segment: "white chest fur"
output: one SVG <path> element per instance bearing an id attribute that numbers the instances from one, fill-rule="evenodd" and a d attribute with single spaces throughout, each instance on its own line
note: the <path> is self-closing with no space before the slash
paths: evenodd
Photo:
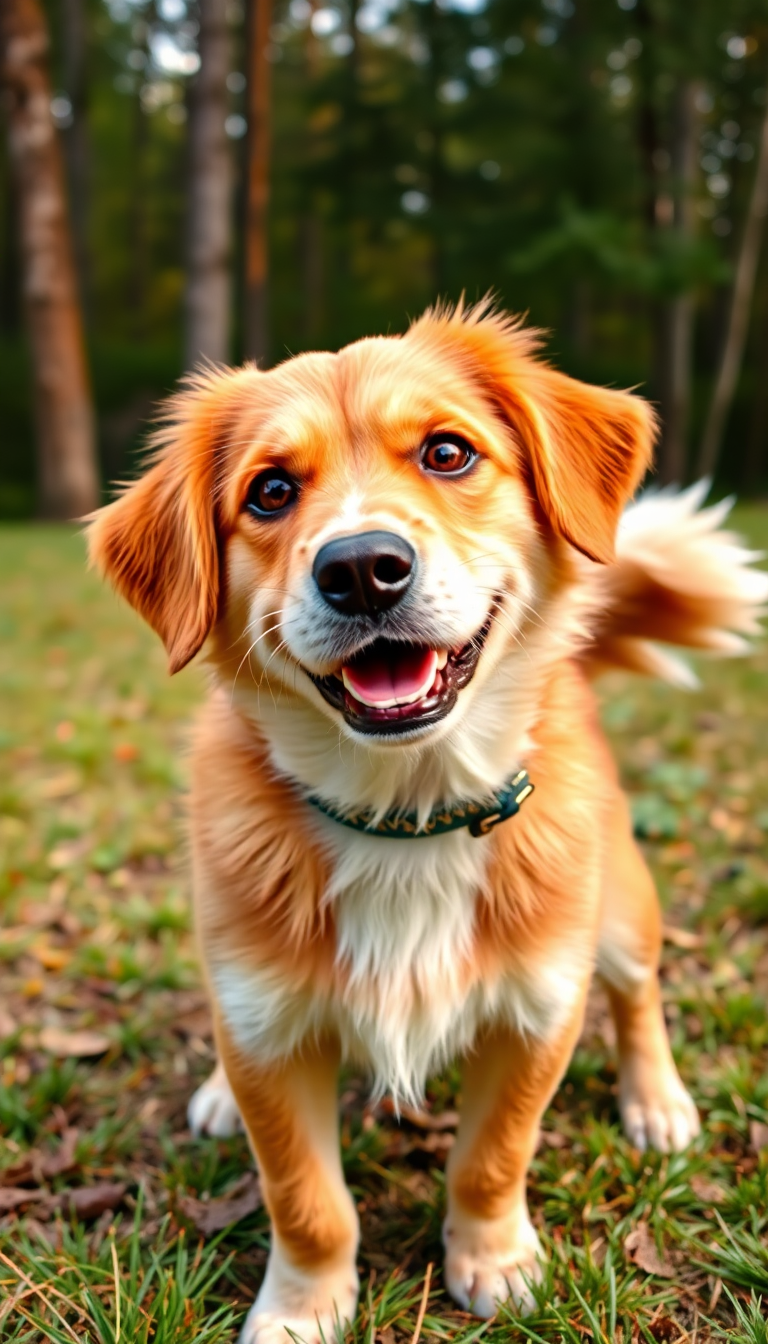
<path id="1" fill-rule="evenodd" d="M 394 987 L 410 983 L 419 994 L 429 995 L 439 985 L 453 982 L 471 946 L 476 898 L 484 880 L 489 847 L 463 829 L 442 836 L 402 839 L 367 836 L 324 818 L 319 818 L 325 845 L 335 856 L 334 872 L 325 898 L 333 904 L 339 963 L 348 967 L 350 983 L 357 988 L 373 981 Z"/>
<path id="2" fill-rule="evenodd" d="M 343 1014 L 349 1051 L 364 1054 L 374 1067 L 378 1089 L 412 1097 L 422 1090 L 427 1074 L 460 1045 L 457 1036 L 466 1006 L 466 966 L 472 943 L 476 901 L 487 863 L 487 846 L 462 830 L 443 836 L 412 840 L 367 837 L 354 832 L 342 838 L 330 833 L 338 857 L 328 898 L 333 902 L 339 965 L 346 971 Z M 338 832 L 339 826 L 331 821 L 323 827 Z"/>
<path id="3" fill-rule="evenodd" d="M 471 974 L 471 955 L 477 899 L 482 888 L 491 842 L 460 830 L 444 836 L 402 840 L 364 836 L 318 816 L 323 840 L 335 858 L 333 876 L 325 898 L 333 907 L 336 932 L 338 976 L 329 991 L 301 992 L 276 967 L 248 970 L 228 965 L 211 968 L 218 998 L 232 1032 L 242 1048 L 269 1059 L 281 1057 L 314 1033 L 329 1030 L 338 1033 L 345 1056 L 372 1069 L 377 1093 L 387 1090 L 405 1100 L 417 1100 L 429 1074 L 451 1057 L 470 1047 L 481 1025 L 500 1020 L 534 1035 L 547 1035 L 572 1008 L 585 972 L 568 956 L 548 957 L 545 965 L 513 968 L 490 983 Z"/>

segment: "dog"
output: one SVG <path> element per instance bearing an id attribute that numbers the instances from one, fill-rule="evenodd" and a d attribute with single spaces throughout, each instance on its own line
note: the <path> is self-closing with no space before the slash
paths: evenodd
<path id="1" fill-rule="evenodd" d="M 604 668 L 619 667 L 686 683 L 692 674 L 662 644 L 732 653 L 754 632 L 768 581 L 722 523 L 728 504 L 702 509 L 706 487 L 632 497 L 651 465 L 655 414 L 640 396 L 574 382 L 542 360 L 538 335 L 487 304 L 430 309 L 402 336 L 361 340 L 335 353 L 302 354 L 273 369 L 210 369 L 192 376 L 167 406 L 149 471 L 92 519 L 91 560 L 162 637 L 174 673 L 204 648 L 212 689 L 194 733 L 190 814 L 196 921 L 221 1062 L 190 1103 L 194 1130 L 231 1133 L 241 1117 L 259 1167 L 273 1233 L 266 1275 L 240 1337 L 249 1344 L 285 1344 L 287 1328 L 314 1344 L 354 1317 L 358 1291 L 356 1209 L 343 1180 L 337 1129 L 337 1070 L 346 1059 L 370 1068 L 376 1091 L 412 1103 L 431 1072 L 457 1056 L 463 1065 L 463 1113 L 446 1172 L 445 1285 L 462 1309 L 489 1318 L 505 1300 L 524 1313 L 544 1255 L 526 1208 L 526 1176 L 542 1117 L 578 1040 L 588 986 L 595 971 L 606 985 L 618 1033 L 620 1117 L 636 1149 L 682 1150 L 699 1132 L 698 1113 L 675 1068 L 666 1034 L 658 980 L 661 925 L 658 901 L 598 719 L 591 681 Z"/>

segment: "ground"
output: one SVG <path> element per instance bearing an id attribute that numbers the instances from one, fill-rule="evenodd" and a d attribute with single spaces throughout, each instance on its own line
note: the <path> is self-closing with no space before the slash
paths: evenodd
<path id="1" fill-rule="evenodd" d="M 186 727 L 204 684 L 199 669 L 169 680 L 160 643 L 85 569 L 82 539 L 68 529 L 8 528 L 0 533 L 0 890 L 2 894 L 0 1040 L 0 1336 L 5 1341 L 153 1341 L 160 1344 L 230 1340 L 261 1280 L 268 1242 L 267 1223 L 244 1140 L 193 1140 L 185 1126 L 186 1100 L 212 1064 L 210 1028 L 189 926 L 187 866 L 183 836 Z M 396 1121 L 385 1107 L 367 1107 L 365 1081 L 349 1075 L 342 1084 L 343 1162 L 362 1216 L 361 1304 L 353 1339 L 379 1344 L 412 1340 L 421 1310 L 421 1337 L 461 1341 L 768 1341 L 759 1295 L 768 1304 L 768 963 L 764 927 L 768 912 L 768 648 L 744 660 L 700 666 L 704 689 L 692 694 L 618 677 L 603 684 L 604 720 L 616 748 L 665 907 L 664 995 L 676 1058 L 703 1114 L 704 1134 L 686 1155 L 642 1156 L 620 1135 L 610 1026 L 599 996 L 592 1003 L 582 1043 L 546 1119 L 530 1182 L 531 1213 L 551 1257 L 535 1313 L 522 1324 L 505 1312 L 483 1325 L 455 1309 L 443 1290 L 441 1271 L 442 1161 L 452 1138 L 461 1080 L 452 1071 L 430 1085 L 427 1110 Z M 768 543 L 768 510 L 740 512 L 737 523 L 758 544 Z"/>

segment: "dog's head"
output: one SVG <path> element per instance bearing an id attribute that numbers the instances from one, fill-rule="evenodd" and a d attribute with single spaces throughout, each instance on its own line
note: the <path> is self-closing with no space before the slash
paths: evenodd
<path id="1" fill-rule="evenodd" d="M 265 374 L 251 368 L 202 374 L 171 401 L 151 469 L 93 521 L 90 538 L 93 559 L 164 639 L 173 672 L 184 666 L 211 635 L 211 654 L 221 677 L 232 685 L 244 665 L 314 703 L 351 737 L 384 743 L 419 741 L 460 720 L 477 689 L 517 641 L 575 548 L 596 562 L 611 563 L 617 520 L 650 462 L 654 415 L 638 397 L 577 383 L 535 358 L 536 339 L 515 321 L 482 309 L 427 313 L 402 337 L 364 340 L 335 354 L 304 354 Z"/>

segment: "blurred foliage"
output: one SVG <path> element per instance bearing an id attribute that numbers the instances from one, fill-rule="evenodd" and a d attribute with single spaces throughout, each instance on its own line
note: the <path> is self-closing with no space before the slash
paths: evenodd
<path id="1" fill-rule="evenodd" d="M 493 288 L 503 303 L 553 331 L 552 354 L 565 369 L 598 382 L 641 386 L 653 396 L 658 304 L 676 293 L 693 292 L 697 306 L 692 443 L 700 429 L 722 336 L 724 304 L 751 183 L 768 76 L 768 0 L 699 0 L 694 14 L 684 0 L 276 0 L 272 31 L 273 117 L 270 302 L 272 359 L 311 347 L 334 347 L 365 334 L 397 330 L 435 297 L 479 296 Z M 83 283 L 105 479 L 126 472 L 153 404 L 181 372 L 185 181 L 186 80 L 195 67 L 196 0 L 85 0 L 88 20 L 88 271 Z M 0 480 L 0 512 L 29 512 L 33 495 L 32 430 L 7 161 L 0 165 L 0 348 L 4 452 Z M 768 356 L 768 270 L 762 265 L 738 401 L 730 420 L 724 478 L 753 487 L 765 482 L 768 394 L 762 371 Z M 695 82 L 698 124 L 694 233 L 688 238 L 668 224 L 677 183 L 673 172 L 676 105 L 683 83 Z M 243 4 L 232 0 L 231 150 L 241 170 L 245 147 Z M 69 117 L 62 37 L 63 6 L 46 0 L 53 40 L 54 102 L 66 149 Z M 234 202 L 233 266 L 240 265 L 240 186 Z M 231 357 L 240 356 L 240 317 L 235 303 Z"/>

